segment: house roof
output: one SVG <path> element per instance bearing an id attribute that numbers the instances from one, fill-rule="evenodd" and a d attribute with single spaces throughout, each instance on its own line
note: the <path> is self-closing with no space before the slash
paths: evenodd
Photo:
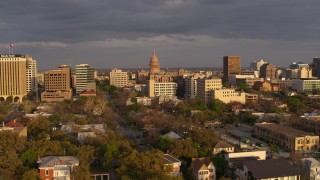
<path id="1" fill-rule="evenodd" d="M 275 131 L 279 133 L 286 134 L 287 136 L 296 137 L 313 136 L 315 135 L 312 133 L 299 130 L 295 129 L 294 128 L 282 125 L 280 125 L 272 123 L 256 123 L 255 126 L 261 127 L 265 129 L 267 129 L 271 131 Z"/>
<path id="2" fill-rule="evenodd" d="M 96 94 L 96 92 L 92 91 L 84 91 L 79 94 L 84 94 L 85 96 L 85 94 L 89 95 L 92 94 Z"/>
<path id="3" fill-rule="evenodd" d="M 244 164 L 252 174 L 255 178 L 260 179 L 273 178 L 290 176 L 294 176 L 299 174 L 297 171 L 287 160 L 283 159 L 268 159 L 270 160 L 265 160 L 255 161 L 257 160 L 251 161 L 245 161 Z"/>
<path id="4" fill-rule="evenodd" d="M 12 120 L 14 121 L 11 121 L 5 124 L 5 127 L 24 127 L 24 125 L 20 123 L 16 122 L 16 120 Z"/>
<path id="5" fill-rule="evenodd" d="M 52 167 L 53 167 L 61 165 L 65 165 L 70 166 L 79 165 L 79 159 L 75 158 L 77 157 L 69 156 L 46 156 L 48 157 L 41 158 L 39 166 L 39 168 Z"/>
<path id="6" fill-rule="evenodd" d="M 230 148 L 235 147 L 225 141 L 221 141 L 223 140 L 219 141 L 215 146 L 214 149 L 226 148 Z"/>
<path id="7" fill-rule="evenodd" d="M 179 139 L 182 137 L 180 136 L 174 132 L 172 131 L 166 134 L 162 135 L 162 137 L 168 137 L 172 139 Z"/>
<path id="8" fill-rule="evenodd" d="M 211 158 L 205 157 L 207 158 L 192 158 L 192 162 L 191 164 L 193 171 L 197 171 L 196 172 L 200 170 L 205 165 L 206 168 L 212 163 L 210 159 Z"/>
<path id="9" fill-rule="evenodd" d="M 163 158 L 164 162 L 163 160 L 164 164 L 181 163 L 181 161 L 175 157 L 169 154 L 164 154 Z"/>

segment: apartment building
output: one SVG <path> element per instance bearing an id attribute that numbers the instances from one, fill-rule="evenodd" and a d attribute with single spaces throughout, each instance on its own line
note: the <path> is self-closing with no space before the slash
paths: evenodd
<path id="1" fill-rule="evenodd" d="M 253 131 L 253 135 L 260 139 L 261 139 L 267 142 L 273 142 L 277 144 L 279 146 L 290 152 L 295 152 L 299 153 L 306 152 L 314 152 L 319 150 L 319 136 L 313 135 L 313 133 L 306 132 L 289 127 L 276 124 L 272 123 L 256 123 Z"/>
<path id="2" fill-rule="evenodd" d="M 112 69 L 112 71 L 110 73 L 110 85 L 112 85 L 118 87 L 124 87 L 128 86 L 128 81 L 129 81 L 127 72 L 125 72 L 119 69 Z"/>

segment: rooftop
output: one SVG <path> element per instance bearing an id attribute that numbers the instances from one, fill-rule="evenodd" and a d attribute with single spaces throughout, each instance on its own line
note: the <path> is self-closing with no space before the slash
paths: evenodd
<path id="1" fill-rule="evenodd" d="M 210 164 L 211 163 L 212 163 L 210 159 L 211 158 L 205 157 L 207 158 L 192 158 L 192 162 L 191 164 L 194 172 L 195 170 L 196 172 L 200 170 L 203 165 L 205 165 L 207 168 Z"/>
<path id="2" fill-rule="evenodd" d="M 272 123 L 256 123 L 255 126 L 257 126 L 262 127 L 271 131 L 276 131 L 280 133 L 285 134 L 289 136 L 298 137 L 308 136 L 312 136 L 315 134 L 299 130 L 289 127 L 276 124 Z"/>
<path id="3" fill-rule="evenodd" d="M 173 156 L 169 154 L 164 154 L 163 158 L 164 162 L 164 164 L 181 163 L 181 161 Z"/>
<path id="4" fill-rule="evenodd" d="M 225 141 L 219 141 L 215 146 L 214 148 L 216 149 L 223 148 L 232 148 L 233 146 Z"/>
<path id="5" fill-rule="evenodd" d="M 70 166 L 79 165 L 79 159 L 75 158 L 77 157 L 69 156 L 49 156 L 47 157 L 41 158 L 39 166 L 39 168 L 49 167 L 53 167 L 63 165 Z"/>
<path id="6" fill-rule="evenodd" d="M 250 161 L 246 161 L 243 163 L 249 170 L 252 174 L 252 176 L 258 179 L 262 179 L 273 178 L 290 176 L 294 176 L 299 175 L 297 171 L 287 160 L 283 159 L 268 159 L 270 160 L 266 160 L 256 161 L 257 160 Z"/>

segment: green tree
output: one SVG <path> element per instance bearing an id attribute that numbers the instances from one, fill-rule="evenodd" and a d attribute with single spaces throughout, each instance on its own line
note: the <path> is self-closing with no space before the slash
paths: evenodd
<path id="1" fill-rule="evenodd" d="M 211 104 L 210 106 L 211 110 L 215 112 L 217 115 L 221 115 L 222 113 L 228 109 L 228 105 L 221 101 L 222 100 L 214 99 Z"/>
<path id="2" fill-rule="evenodd" d="M 212 159 L 212 161 L 216 168 L 216 173 L 217 179 L 222 178 L 223 178 L 224 174 L 225 176 L 225 171 L 227 167 L 227 162 L 223 156 L 213 156 Z"/>
<path id="3" fill-rule="evenodd" d="M 197 149 L 194 146 L 193 148 L 192 141 L 190 140 L 174 140 L 174 142 L 170 145 L 169 150 L 170 154 L 171 154 L 179 158 L 185 157 L 188 158 L 197 157 L 198 155 Z"/>
<path id="4" fill-rule="evenodd" d="M 29 120 L 27 123 L 28 131 L 28 136 L 33 139 L 34 138 L 36 139 L 47 138 L 48 134 L 50 131 L 50 127 L 48 119 L 44 117 L 40 117 L 38 118 Z"/>
<path id="5" fill-rule="evenodd" d="M 166 152 L 169 148 L 172 143 L 173 143 L 173 139 L 172 139 L 168 137 L 159 137 L 157 142 L 156 147 L 163 151 L 164 152 Z"/>

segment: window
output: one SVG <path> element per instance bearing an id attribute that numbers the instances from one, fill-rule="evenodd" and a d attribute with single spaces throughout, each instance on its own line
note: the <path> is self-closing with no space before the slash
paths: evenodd
<path id="1" fill-rule="evenodd" d="M 49 170 L 47 168 L 45 171 L 45 175 L 48 176 L 49 174 Z"/>

